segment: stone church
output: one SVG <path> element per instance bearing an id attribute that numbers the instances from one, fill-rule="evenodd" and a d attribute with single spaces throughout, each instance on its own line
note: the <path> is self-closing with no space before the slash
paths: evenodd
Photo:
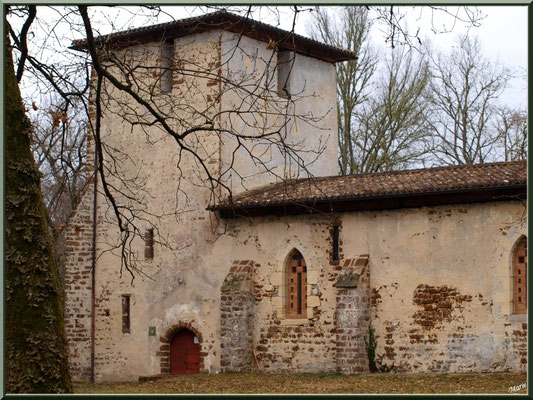
<path id="1" fill-rule="evenodd" d="M 266 117 L 269 109 L 286 103 L 290 122 L 283 124 L 286 142 L 321 151 L 302 151 L 297 164 L 281 151 L 253 149 L 248 154 L 235 146 L 236 139 L 199 131 L 193 139 L 209 171 L 234 171 L 223 176 L 233 195 L 213 197 L 213 189 L 204 186 L 198 164 L 189 155 L 180 155 L 175 141 L 153 124 L 129 124 L 126 119 L 134 106 L 118 102 L 122 95 L 107 89 L 101 128 L 102 143 L 128 156 L 119 163 L 124 181 L 138 179 L 146 220 L 139 223 L 142 234 L 130 243 L 139 265 L 135 280 L 122 268 L 121 252 L 117 250 L 118 227 L 99 180 L 92 178 L 81 201 L 66 225 L 65 319 L 73 378 L 101 381 L 135 380 L 142 376 L 240 371 L 269 372 L 369 372 L 369 364 L 399 372 L 525 371 L 527 367 L 527 279 L 526 162 L 515 162 L 433 168 L 338 177 L 336 89 L 335 63 L 355 58 L 353 53 L 222 11 L 202 16 L 98 37 L 97 42 L 140 70 L 150 71 L 140 82 L 157 89 L 152 102 L 188 102 L 187 107 L 223 116 L 214 119 L 220 128 L 231 122 L 233 131 L 241 125 L 243 136 L 252 134 L 253 124 L 222 112 L 250 106 L 223 84 L 228 78 L 270 79 L 273 88 L 254 117 L 262 124 L 281 124 Z M 188 126 L 179 109 L 169 105 L 167 112 L 177 126 Z M 217 73 L 186 75 L 187 64 Z M 88 143 L 88 173 L 94 160 L 94 139 Z M 167 73 L 176 59 L 181 61 L 181 73 Z M 85 40 L 74 41 L 72 48 L 86 52 Z M 295 115 L 320 116 L 296 121 Z"/>

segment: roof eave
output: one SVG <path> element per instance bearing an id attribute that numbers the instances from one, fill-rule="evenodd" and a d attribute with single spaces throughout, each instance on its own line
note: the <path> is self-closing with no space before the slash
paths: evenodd
<path id="1" fill-rule="evenodd" d="M 280 215 L 341 212 L 390 209 L 409 208 L 437 205 L 470 203 L 496 201 L 525 200 L 527 195 L 527 184 L 517 184 L 519 185 L 496 186 L 410 193 L 388 194 L 373 196 L 365 196 L 350 198 L 338 198 L 307 200 L 299 202 L 293 201 L 265 204 L 237 205 L 229 206 L 225 205 L 208 207 L 207 210 L 220 212 L 221 216 L 227 218 L 242 216 Z"/>
<path id="2" fill-rule="evenodd" d="M 214 13 L 192 19 L 186 23 L 166 24 L 156 25 L 151 29 L 145 29 L 135 32 L 126 31 L 123 35 L 106 35 L 96 38 L 96 43 L 100 45 L 105 44 L 117 49 L 149 42 L 157 42 L 166 39 L 171 39 L 209 30 L 219 29 L 241 34 L 264 42 L 275 41 L 280 49 L 285 49 L 333 63 L 357 59 L 357 55 L 347 50 L 337 49 L 323 43 L 293 34 L 275 27 L 229 13 Z M 81 51 L 86 51 L 86 41 L 82 39 L 73 41 L 70 49 Z"/>

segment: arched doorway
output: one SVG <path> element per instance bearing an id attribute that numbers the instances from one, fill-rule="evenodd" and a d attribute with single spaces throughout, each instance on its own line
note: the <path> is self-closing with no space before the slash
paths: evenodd
<path id="1" fill-rule="evenodd" d="M 191 374 L 195 374 L 199 373 L 200 367 L 200 345 L 199 340 L 195 334 L 188 329 L 181 329 L 175 333 L 170 342 L 170 375 Z"/>

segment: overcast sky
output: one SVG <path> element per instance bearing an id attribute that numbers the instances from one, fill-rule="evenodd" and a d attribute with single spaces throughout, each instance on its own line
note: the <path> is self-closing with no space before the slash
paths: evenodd
<path id="1" fill-rule="evenodd" d="M 510 68 L 518 75 L 525 76 L 527 67 L 527 6 L 485 6 L 477 8 L 486 16 L 479 27 L 470 28 L 470 33 L 478 36 L 482 43 L 484 55 Z M 159 20 L 136 17 L 125 7 L 89 7 L 94 13 L 98 8 L 105 11 L 92 20 L 93 26 L 102 34 L 135 27 L 178 19 L 213 11 L 202 7 L 164 6 L 163 9 L 169 14 L 160 16 Z M 463 23 L 456 24 L 452 32 L 448 33 L 433 34 L 431 28 L 431 15 L 425 6 L 414 7 L 406 5 L 405 9 L 410 11 L 406 21 L 410 30 L 415 31 L 420 27 L 420 37 L 432 43 L 433 48 L 446 52 L 450 51 L 457 36 L 468 31 Z M 257 7 L 252 17 L 288 30 L 292 29 L 293 13 L 290 7 Z M 500 99 L 509 106 L 527 106 L 527 87 L 525 78 L 518 78 L 511 81 L 508 89 Z M 69 45 L 72 39 L 78 39 L 84 35 L 80 32 L 71 32 L 69 25 L 59 23 L 56 27 L 56 33 L 62 43 L 58 46 L 65 48 Z M 311 12 L 304 11 L 299 13 L 295 29 L 296 33 L 308 36 Z M 370 34 L 373 44 L 386 49 L 385 37 L 377 25 Z M 38 14 L 41 18 L 47 19 L 49 14 L 51 23 L 60 13 L 40 6 Z M 443 13 L 433 22 L 439 26 L 443 24 L 450 28 L 451 20 L 444 18 Z M 281 18 L 274 17 L 270 9 L 275 9 Z M 298 6 L 302 9 L 310 10 L 313 6 Z M 47 43 L 50 47 L 57 48 L 56 44 Z M 50 57 L 58 57 L 52 51 Z M 228 6 L 231 10 L 237 6 Z"/>
<path id="2" fill-rule="evenodd" d="M 458 35 L 467 33 L 478 36 L 482 44 L 483 53 L 490 59 L 500 63 L 509 68 L 518 75 L 524 76 L 527 72 L 528 61 L 527 56 L 527 6 L 486 6 L 477 8 L 485 15 L 480 27 L 471 27 L 468 31 L 468 25 L 461 23 L 457 23 L 451 32 L 434 34 L 432 30 L 431 15 L 421 6 L 412 12 L 412 7 L 408 7 L 410 14 L 407 22 L 409 28 L 415 31 L 420 26 L 420 35 L 423 39 L 431 41 L 435 49 L 439 49 L 445 52 L 450 52 Z M 527 81 L 523 78 L 515 78 L 510 83 L 508 88 L 501 98 L 501 102 L 515 107 L 527 105 Z M 371 40 L 377 46 L 385 48 L 385 38 L 377 25 L 372 31 Z M 435 25 L 442 24 L 451 27 L 451 20 L 439 15 L 440 20 L 434 21 Z M 305 26 L 310 22 L 298 24 L 298 33 L 306 34 Z M 302 19 L 308 19 L 306 14 Z"/>
<path id="3" fill-rule="evenodd" d="M 471 28 L 469 33 L 478 36 L 482 43 L 484 55 L 512 69 L 518 74 L 522 75 L 526 74 L 528 64 L 527 53 L 527 6 L 486 6 L 479 8 L 486 16 L 479 27 Z M 527 106 L 527 82 L 524 78 L 512 79 L 508 88 L 501 101 L 514 106 Z M 464 26 L 456 26 L 453 32 L 444 34 L 431 35 L 427 19 L 424 25 L 430 40 L 445 51 L 449 51 L 454 44 L 454 40 L 458 34 L 467 32 Z"/>
<path id="4" fill-rule="evenodd" d="M 479 27 L 470 27 L 469 34 L 477 35 L 481 41 L 483 48 L 483 52 L 487 57 L 508 67 L 518 75 L 525 75 L 527 68 L 527 6 L 484 6 L 477 9 L 485 16 Z M 432 19 L 428 7 L 420 6 L 416 7 L 406 6 L 405 9 L 409 11 L 406 22 L 411 30 L 415 31 L 420 27 L 420 36 L 431 42 L 434 48 L 447 52 L 451 50 L 457 35 L 467 33 L 469 26 L 463 23 L 456 23 L 450 33 L 432 34 Z M 288 30 L 292 29 L 293 13 L 290 7 L 273 7 L 282 18 L 273 17 L 268 7 L 264 7 L 255 12 L 252 17 Z M 527 84 L 525 78 L 516 78 L 510 82 L 509 87 L 500 100 L 510 106 L 527 106 Z M 170 14 L 176 19 L 204 13 L 209 10 L 197 7 L 185 7 L 176 6 L 168 8 Z M 295 32 L 309 37 L 310 18 L 311 12 L 306 11 L 299 13 Z M 454 21 L 442 13 L 434 15 L 433 24 L 438 27 L 451 28 Z M 384 36 L 377 24 L 371 35 L 371 39 L 376 46 L 386 46 Z M 310 10 L 312 6 L 300 6 L 301 9 Z M 171 20 L 169 16 L 161 19 Z M 458 7 L 451 7 L 455 11 Z"/>

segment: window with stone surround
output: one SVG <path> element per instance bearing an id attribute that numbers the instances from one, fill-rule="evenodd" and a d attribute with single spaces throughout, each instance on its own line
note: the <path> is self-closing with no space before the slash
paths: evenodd
<path id="1" fill-rule="evenodd" d="M 514 246 L 513 259 L 513 314 L 525 314 L 527 311 L 527 241 L 526 237 L 521 237 Z"/>
<path id="2" fill-rule="evenodd" d="M 289 258 L 286 273 L 287 290 L 286 293 L 286 317 L 290 319 L 300 319 L 307 318 L 307 268 L 305 260 L 301 253 L 297 250 L 294 250 Z"/>

